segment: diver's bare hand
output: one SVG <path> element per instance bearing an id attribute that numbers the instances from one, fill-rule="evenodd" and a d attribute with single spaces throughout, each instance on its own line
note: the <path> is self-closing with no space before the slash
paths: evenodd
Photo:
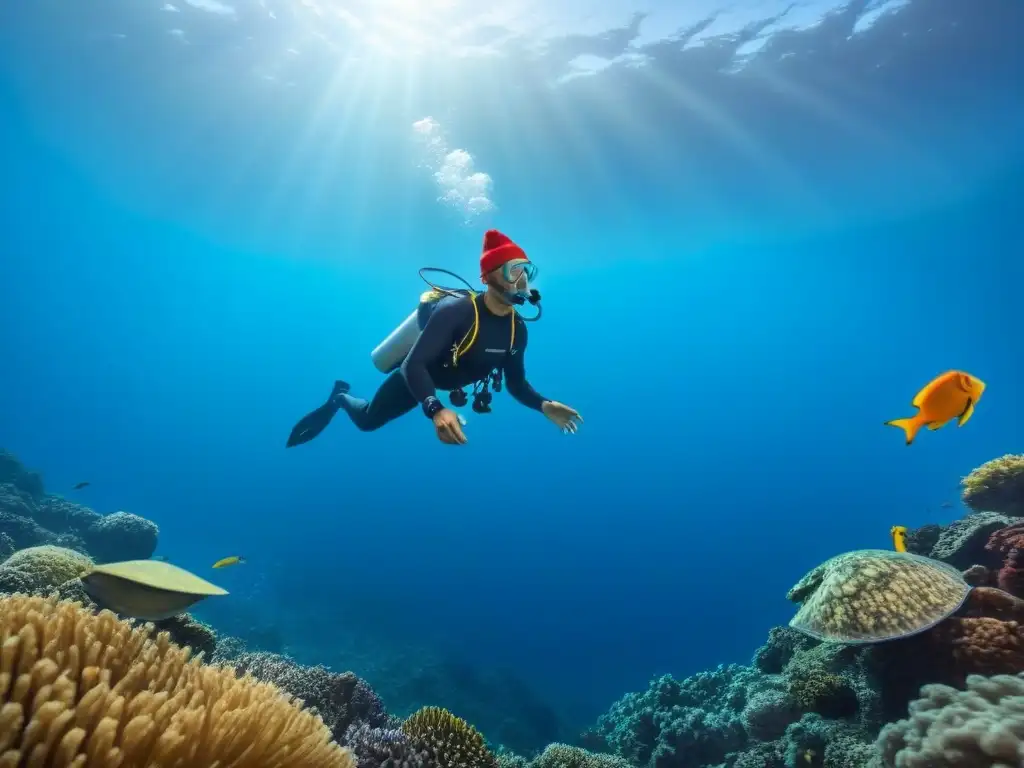
<path id="1" fill-rule="evenodd" d="M 556 401 L 545 401 L 542 405 L 542 411 L 546 417 L 557 425 L 566 434 L 575 434 L 580 424 L 582 424 L 583 420 L 579 413 L 572 408 Z"/>
<path id="2" fill-rule="evenodd" d="M 434 425 L 439 439 L 446 444 L 466 444 L 467 440 L 462 430 L 458 415 L 450 409 L 444 408 L 436 413 L 432 419 Z"/>

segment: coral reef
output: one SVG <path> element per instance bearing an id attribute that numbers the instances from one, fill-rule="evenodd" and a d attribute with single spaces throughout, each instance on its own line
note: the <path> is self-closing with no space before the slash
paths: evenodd
<path id="1" fill-rule="evenodd" d="M 0 450 L 0 535 L 5 535 L 13 544 L 14 549 L 23 549 L 47 544 L 75 550 L 88 555 L 97 563 L 150 558 L 156 549 L 158 530 L 156 524 L 140 516 L 125 512 L 101 515 L 90 509 L 59 496 L 46 494 L 40 476 L 25 469 L 13 454 Z"/>
<path id="2" fill-rule="evenodd" d="M 888 768 L 995 768 L 999 766 L 1017 766 L 1024 763 L 1024 709 L 1020 706 L 1024 696 L 1024 676 L 1001 675 L 993 677 L 970 676 L 966 681 L 966 691 L 939 684 L 923 686 L 920 698 L 909 705 L 909 718 L 884 726 L 877 740 L 882 765 Z"/>
<path id="3" fill-rule="evenodd" d="M 248 674 L 262 681 L 272 683 L 316 710 L 338 740 L 342 741 L 347 730 L 354 722 L 366 723 L 372 727 L 390 727 L 395 724 L 388 716 L 381 700 L 365 681 L 350 672 L 335 673 L 322 666 L 303 667 L 286 656 L 265 652 L 245 652 L 224 661 L 242 674 Z"/>
<path id="4" fill-rule="evenodd" d="M 352 768 L 353 754 L 332 741 L 328 730 L 319 718 L 297 706 L 275 687 L 236 677 L 233 671 L 189 661 L 189 651 L 172 645 L 166 633 L 154 637 L 105 611 L 96 614 L 72 603 L 37 597 L 0 596 L 0 644 L 4 649 L 0 693 L 0 747 L 5 765 L 87 765 L 93 766 L 146 765 L 198 768 L 232 765 L 242 768 L 297 768 L 314 765 L 330 768 Z"/>
<path id="5" fill-rule="evenodd" d="M 155 523 L 125 512 L 103 515 L 45 491 L 40 477 L 0 451 L 0 591 L 25 593 L 0 599 L 0 638 L 21 648 L 3 662 L 23 665 L 7 688 L 0 668 L 0 734 L 15 734 L 0 746 L 0 763 L 56 758 L 58 752 L 108 740 L 89 765 L 159 762 L 163 765 L 319 765 L 349 768 L 868 768 L 1024 765 L 1024 563 L 1024 456 L 1007 456 L 980 467 L 964 479 L 964 501 L 974 511 L 949 525 L 927 525 L 907 534 L 909 555 L 871 549 L 837 556 L 799 580 L 789 597 L 802 603 L 791 627 L 775 627 L 747 665 L 726 665 L 679 680 L 667 675 L 652 680 L 647 690 L 625 695 L 575 741 L 561 738 L 558 718 L 511 675 L 477 671 L 453 661 L 418 665 L 390 688 L 404 693 L 403 702 L 425 697 L 471 714 L 475 726 L 439 706 L 421 706 L 404 721 L 389 714 L 375 691 L 357 674 L 301 665 L 285 654 L 247 650 L 264 642 L 247 633 L 248 618 L 236 622 L 244 639 L 222 635 L 186 614 L 153 624 L 120 619 L 91 602 L 78 577 L 95 563 L 151 557 L 159 535 Z M 270 716 L 287 724 L 276 736 L 296 745 L 261 754 Z M 253 740 L 253 751 L 236 760 L 224 727 Z M 85 701 L 92 713 L 111 705 L 111 722 L 78 719 Z M 51 753 L 28 754 L 37 730 Z M 283 638 L 268 624 L 268 641 L 283 650 Z M 126 701 L 115 708 L 115 690 Z"/>
<path id="6" fill-rule="evenodd" d="M 1011 517 L 1024 516 L 1024 455 L 1005 455 L 979 466 L 962 479 L 962 501 L 973 510 L 995 512 Z"/>

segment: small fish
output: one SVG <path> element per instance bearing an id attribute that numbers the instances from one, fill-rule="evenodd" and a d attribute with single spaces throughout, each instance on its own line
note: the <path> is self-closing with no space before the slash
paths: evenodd
<path id="1" fill-rule="evenodd" d="M 215 569 L 223 568 L 237 564 L 244 564 L 245 562 L 244 558 L 237 556 L 229 556 L 215 562 L 212 567 Z"/>
<path id="2" fill-rule="evenodd" d="M 895 551 L 900 552 L 907 552 L 906 543 L 907 528 L 904 526 L 892 526 L 890 533 L 892 537 Z"/>
<path id="3" fill-rule="evenodd" d="M 940 428 L 956 417 L 961 428 L 971 418 L 975 406 L 985 389 L 985 383 L 968 373 L 954 370 L 942 374 L 931 381 L 913 398 L 912 405 L 920 410 L 913 416 L 884 422 L 885 425 L 902 429 L 906 437 L 906 445 L 911 445 L 920 428 L 924 426 L 933 431 Z"/>
<path id="4" fill-rule="evenodd" d="M 86 481 L 82 481 L 84 482 L 80 482 L 73 486 L 73 490 L 80 490 L 90 485 L 90 482 Z"/>
<path id="5" fill-rule="evenodd" d="M 812 763 L 816 754 L 815 750 L 811 749 L 807 749 L 803 754 L 803 758 L 808 764 Z"/>
<path id="6" fill-rule="evenodd" d="M 947 509 L 954 507 L 953 503 L 948 501 L 945 501 L 940 504 L 941 509 L 942 508 Z"/>

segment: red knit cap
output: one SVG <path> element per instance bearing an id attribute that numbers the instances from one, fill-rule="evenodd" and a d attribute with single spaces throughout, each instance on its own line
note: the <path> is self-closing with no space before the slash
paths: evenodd
<path id="1" fill-rule="evenodd" d="M 485 233 L 480 261 L 481 276 L 484 276 L 510 261 L 517 259 L 528 259 L 524 251 L 508 237 L 499 231 L 491 229 Z"/>

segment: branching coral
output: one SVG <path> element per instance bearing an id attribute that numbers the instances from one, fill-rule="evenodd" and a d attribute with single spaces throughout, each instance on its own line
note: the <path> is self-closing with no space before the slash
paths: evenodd
<path id="1" fill-rule="evenodd" d="M 227 662 L 241 673 L 248 673 L 260 680 L 273 683 L 285 691 L 315 708 L 338 740 L 343 739 L 345 732 L 353 722 L 360 721 L 376 727 L 387 726 L 388 719 L 382 702 L 366 682 L 350 672 L 334 673 L 322 666 L 304 667 L 285 656 L 263 652 L 241 653 Z"/>
<path id="2" fill-rule="evenodd" d="M 351 752 L 331 741 L 330 733 L 319 718 L 295 705 L 274 686 L 237 678 L 233 670 L 201 665 L 187 651 L 171 644 L 166 633 L 152 639 L 146 631 L 119 620 L 109 611 L 94 614 L 72 603 L 37 597 L 10 596 L 0 598 L 0 761 L 4 765 L 88 766 L 92 768 L 155 765 L 171 768 L 211 768 L 230 765 L 240 768 L 354 768 Z"/>
<path id="3" fill-rule="evenodd" d="M 356 754 L 359 768 L 426 768 L 430 765 L 425 751 L 419 751 L 409 737 L 401 729 L 374 727 L 364 722 L 356 722 L 349 726 L 342 741 Z"/>
<path id="4" fill-rule="evenodd" d="M 1020 708 L 1024 695 L 1024 676 L 1004 676 L 989 677 L 971 676 L 966 680 L 966 690 L 962 691 L 943 685 L 927 685 L 922 688 L 920 699 L 909 704 L 909 718 L 889 725 L 882 729 L 877 742 L 883 765 L 892 768 L 992 768 L 996 766 L 1016 766 L 1024 763 L 1024 709 Z"/>
<path id="5" fill-rule="evenodd" d="M 497 759 L 488 747 L 482 734 L 466 721 L 439 707 L 424 707 L 411 715 L 402 725 L 401 729 L 410 739 L 418 752 L 425 753 L 430 763 L 437 768 L 497 768 Z"/>
<path id="6" fill-rule="evenodd" d="M 1024 455 L 1006 455 L 985 463 L 972 471 L 962 481 L 962 501 L 972 509 L 997 512 L 1005 515 L 1017 517 L 1024 516 Z"/>

